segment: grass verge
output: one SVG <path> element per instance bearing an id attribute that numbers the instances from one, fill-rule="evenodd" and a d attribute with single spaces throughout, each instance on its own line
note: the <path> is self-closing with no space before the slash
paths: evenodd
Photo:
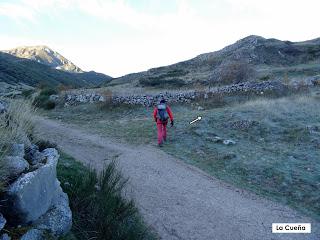
<path id="1" fill-rule="evenodd" d="M 73 225 L 71 233 L 62 239 L 106 239 L 110 240 L 127 239 L 156 239 L 152 232 L 147 228 L 139 215 L 138 211 L 134 205 L 133 201 L 127 200 L 123 197 L 123 189 L 126 182 L 121 175 L 116 169 L 114 163 L 109 164 L 99 176 L 95 171 L 87 168 L 68 155 L 62 154 L 57 167 L 58 178 L 61 182 L 64 191 L 69 195 L 70 205 L 73 215 Z"/>

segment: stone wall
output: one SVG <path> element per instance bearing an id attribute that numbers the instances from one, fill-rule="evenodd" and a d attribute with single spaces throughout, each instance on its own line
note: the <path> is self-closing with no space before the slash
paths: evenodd
<path id="1" fill-rule="evenodd" d="M 67 92 L 61 95 L 58 100 L 62 101 L 65 106 L 81 104 L 82 103 L 95 103 L 108 101 L 112 101 L 112 103 L 119 104 L 137 105 L 152 106 L 157 104 L 161 100 L 159 99 L 165 98 L 169 102 L 178 102 L 183 103 L 192 101 L 199 98 L 206 98 L 215 94 L 226 94 L 240 92 L 262 92 L 272 90 L 279 90 L 284 89 L 284 85 L 277 81 L 267 81 L 263 82 L 247 82 L 231 85 L 221 87 L 217 87 L 200 91 L 192 90 L 188 91 L 174 92 L 164 92 L 155 94 L 151 94 L 122 96 L 113 95 L 109 98 L 97 92 L 84 90 L 78 91 L 73 91 Z"/>

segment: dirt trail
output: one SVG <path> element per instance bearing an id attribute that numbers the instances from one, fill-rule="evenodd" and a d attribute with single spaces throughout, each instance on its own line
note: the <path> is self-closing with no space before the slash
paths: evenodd
<path id="1" fill-rule="evenodd" d="M 121 170 L 125 176 L 130 178 L 128 188 L 146 222 L 156 230 L 162 239 L 171 240 L 190 239 L 199 240 L 203 239 L 218 240 L 234 240 L 309 239 L 320 239 L 320 224 L 307 217 L 302 216 L 291 209 L 229 185 L 209 176 L 202 171 L 185 164 L 160 150 L 151 146 L 133 146 L 117 143 L 110 139 L 87 133 L 72 125 L 45 119 L 37 119 L 37 131 L 39 135 L 56 142 L 63 151 L 77 159 L 100 170 L 106 162 L 116 159 Z M 301 223 L 312 222 L 312 234 L 271 234 L 271 226 L 272 222 L 297 222 Z"/>

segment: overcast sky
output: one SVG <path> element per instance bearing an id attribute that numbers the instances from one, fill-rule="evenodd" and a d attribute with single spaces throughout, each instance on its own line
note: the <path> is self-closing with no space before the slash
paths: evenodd
<path id="1" fill-rule="evenodd" d="M 173 63 L 192 58 L 202 53 L 215 51 L 248 35 L 258 35 L 268 38 L 277 38 L 283 40 L 300 41 L 320 37 L 320 0 L 314 0 L 179 0 L 12 0 L 0 0 L 0 49 L 8 49 L 23 45 L 46 45 L 60 53 L 84 70 L 95 70 L 115 77 Z"/>

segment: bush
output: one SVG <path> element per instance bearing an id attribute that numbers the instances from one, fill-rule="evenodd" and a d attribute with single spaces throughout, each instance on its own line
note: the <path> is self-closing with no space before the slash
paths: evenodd
<path id="1" fill-rule="evenodd" d="M 38 140 L 37 142 L 36 140 L 36 144 L 38 147 L 40 152 L 48 148 L 56 148 L 57 146 L 58 145 L 54 143 L 47 140 Z"/>
<path id="2" fill-rule="evenodd" d="M 22 96 L 26 98 L 31 98 L 32 95 L 35 91 L 33 89 L 29 89 L 27 90 L 23 90 L 22 92 Z"/>
<path id="3" fill-rule="evenodd" d="M 150 77 L 142 79 L 139 80 L 139 82 L 142 86 L 147 87 L 163 87 L 167 86 L 176 87 L 181 87 L 187 84 L 181 79 L 177 78 L 171 78 L 167 79 L 160 76 L 158 77 Z"/>
<path id="4" fill-rule="evenodd" d="M 246 81 L 253 78 L 256 74 L 256 73 L 253 67 L 249 64 L 245 62 L 240 62 L 233 61 L 235 62 L 230 62 L 221 64 L 217 70 L 215 71 L 211 77 L 211 81 L 213 81 L 217 83 L 226 84 L 235 84 Z"/>
<path id="5" fill-rule="evenodd" d="M 58 92 L 56 89 L 50 88 L 44 88 L 34 100 L 33 103 L 34 106 L 45 109 L 46 110 L 50 110 L 55 108 L 56 104 L 54 101 L 50 100 L 50 96 L 53 95 L 58 94 Z"/>
<path id="6" fill-rule="evenodd" d="M 148 239 L 152 238 L 148 230 L 144 225 L 138 214 L 133 202 L 123 198 L 122 193 L 126 182 L 117 170 L 113 162 L 103 170 L 99 176 L 94 170 L 90 170 L 63 153 L 58 165 L 58 177 L 61 182 L 65 192 L 68 194 L 70 201 L 70 206 L 73 213 L 73 219 L 72 234 L 78 239 L 107 239 L 111 240 L 124 239 Z M 62 184 L 67 182 L 69 184 Z"/>

